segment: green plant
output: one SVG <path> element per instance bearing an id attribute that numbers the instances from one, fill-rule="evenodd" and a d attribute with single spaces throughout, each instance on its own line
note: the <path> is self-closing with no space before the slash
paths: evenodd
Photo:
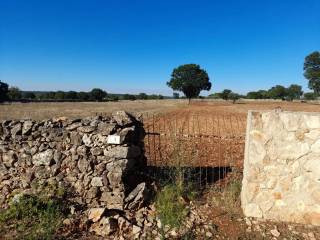
<path id="1" fill-rule="evenodd" d="M 156 207 L 162 226 L 166 226 L 167 225 L 172 228 L 176 227 L 179 228 L 184 220 L 188 213 L 185 202 L 183 198 L 183 192 L 181 187 L 175 184 L 171 184 L 164 187 L 158 194 L 156 198 Z"/>
<path id="2" fill-rule="evenodd" d="M 60 199 L 52 198 L 48 198 L 48 196 L 34 195 L 22 195 L 18 198 L 14 199 L 8 209 L 2 210 L 0 212 L 0 232 L 4 235 L 10 235 L 10 238 L 21 239 L 53 239 L 57 230 L 61 224 L 66 211 L 63 203 Z"/>
<path id="3" fill-rule="evenodd" d="M 216 206 L 220 207 L 232 215 L 239 213 L 240 207 L 240 202 L 241 184 L 240 180 L 237 179 L 232 181 L 221 191 L 214 191 L 213 194 L 213 202 Z"/>

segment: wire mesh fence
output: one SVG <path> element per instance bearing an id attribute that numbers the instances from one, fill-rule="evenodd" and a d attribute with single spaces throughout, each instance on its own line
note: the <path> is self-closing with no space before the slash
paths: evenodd
<path id="1" fill-rule="evenodd" d="M 199 115 L 187 114 L 183 115 L 175 114 L 143 114 L 143 120 L 146 133 L 144 144 L 145 146 L 145 155 L 147 159 L 147 167 L 149 174 L 157 180 L 163 179 L 168 181 L 171 175 L 178 170 L 182 173 L 184 180 L 197 184 L 201 187 L 225 178 L 232 169 L 237 169 L 242 170 L 244 154 L 244 143 L 246 123 L 246 118 L 241 116 L 229 114 L 230 115 L 216 114 L 213 113 L 209 115 Z"/>

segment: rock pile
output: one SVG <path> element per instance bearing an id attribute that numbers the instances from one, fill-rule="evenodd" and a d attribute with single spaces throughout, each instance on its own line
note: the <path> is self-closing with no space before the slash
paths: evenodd
<path id="1" fill-rule="evenodd" d="M 142 145 L 144 134 L 142 124 L 137 119 L 122 111 L 114 113 L 111 117 L 103 117 L 99 116 L 90 118 L 71 120 L 64 118 L 53 119 L 41 121 L 23 120 L 7 120 L 0 123 L 0 207 L 7 207 L 11 198 L 18 193 L 27 193 L 36 185 L 56 185 L 65 189 L 72 194 L 71 198 L 77 204 L 83 207 L 90 225 L 90 230 L 100 235 L 106 236 L 112 233 L 124 222 L 127 217 L 123 215 L 142 208 L 148 194 L 146 183 L 134 177 L 144 162 L 143 145 Z M 119 143 L 110 144 L 110 136 L 117 136 Z M 118 214 L 117 218 L 109 217 Z"/>

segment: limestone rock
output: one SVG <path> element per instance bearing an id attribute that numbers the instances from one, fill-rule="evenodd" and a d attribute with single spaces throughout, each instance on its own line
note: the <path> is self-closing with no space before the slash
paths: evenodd
<path id="1" fill-rule="evenodd" d="M 270 233 L 275 237 L 279 237 L 280 236 L 280 232 L 276 229 L 278 228 L 275 228 L 271 230 Z"/>
<path id="2" fill-rule="evenodd" d="M 97 155 L 102 155 L 103 153 L 103 149 L 102 149 L 99 147 L 93 147 L 95 148 L 91 148 L 90 153 L 91 151 L 92 155 L 99 156 Z"/>
<path id="3" fill-rule="evenodd" d="M 118 111 L 112 114 L 112 118 L 116 121 L 118 125 L 124 126 L 132 124 L 134 120 L 132 116 L 126 112 L 124 111 Z"/>
<path id="4" fill-rule="evenodd" d="M 48 150 L 36 154 L 32 157 L 32 161 L 35 166 L 39 166 L 43 165 L 46 166 L 50 166 L 52 164 L 53 160 L 53 150 L 49 149 L 46 149 Z"/>
<path id="5" fill-rule="evenodd" d="M 75 132 L 71 132 L 70 135 L 71 143 L 75 145 L 81 145 L 82 141 L 82 137 L 79 133 Z"/>
<path id="6" fill-rule="evenodd" d="M 113 134 L 116 128 L 116 124 L 112 123 L 107 123 L 101 122 L 103 123 L 99 123 L 98 128 L 98 132 L 103 136 L 105 136 Z"/>
<path id="7" fill-rule="evenodd" d="M 79 146 L 77 149 L 77 154 L 82 155 L 80 156 L 85 156 L 86 157 L 88 152 L 88 148 L 85 146 Z"/>
<path id="8" fill-rule="evenodd" d="M 99 191 L 97 187 L 92 187 L 87 191 L 86 198 L 91 199 L 96 198 L 96 195 L 97 197 Z"/>
<path id="9" fill-rule="evenodd" d="M 124 208 L 124 194 L 123 192 L 113 191 L 111 192 L 103 192 L 101 196 L 100 201 L 104 202 L 107 208 L 110 209 L 123 210 Z"/>
<path id="10" fill-rule="evenodd" d="M 11 133 L 13 137 L 14 137 L 19 134 L 21 134 L 22 131 L 22 127 L 21 123 L 16 124 L 11 130 Z"/>
<path id="11" fill-rule="evenodd" d="M 87 146 L 90 147 L 91 147 L 92 143 L 91 136 L 87 134 L 84 134 L 82 138 L 83 143 Z"/>
<path id="12" fill-rule="evenodd" d="M 96 234 L 100 236 L 107 237 L 113 233 L 117 231 L 118 227 L 118 221 L 115 219 L 111 217 L 104 217 L 98 222 L 93 224 L 90 229 L 90 232 L 94 232 Z"/>
<path id="13" fill-rule="evenodd" d="M 77 165 L 79 169 L 81 172 L 85 172 L 89 169 L 90 165 L 90 164 L 87 159 L 83 158 L 80 158 Z"/>
<path id="14" fill-rule="evenodd" d="M 100 220 L 105 211 L 105 208 L 93 208 L 89 209 L 88 219 L 94 222 L 96 222 Z"/>
<path id="15" fill-rule="evenodd" d="M 148 192 L 147 188 L 146 187 L 146 183 L 143 182 L 143 183 L 138 184 L 136 188 L 129 194 L 125 200 L 128 204 L 128 208 L 130 209 L 139 208 L 147 198 Z"/>
<path id="16" fill-rule="evenodd" d="M 89 133 L 93 132 L 96 128 L 95 126 L 82 126 L 78 128 L 79 131 L 85 133 Z"/>
<path id="17" fill-rule="evenodd" d="M 135 158 L 139 156 L 141 153 L 141 151 L 139 147 L 137 146 L 129 146 L 131 147 L 123 146 L 118 146 L 106 151 L 104 151 L 104 154 L 106 157 L 118 159 Z"/>
<path id="18" fill-rule="evenodd" d="M 23 123 L 22 134 L 25 135 L 30 134 L 33 126 L 33 122 L 31 121 L 26 121 Z"/>
<path id="19" fill-rule="evenodd" d="M 12 167 L 14 163 L 18 161 L 18 157 L 17 157 L 16 153 L 15 153 L 12 151 L 8 151 L 7 153 L 3 154 L 3 163 L 4 163 L 6 167 Z"/>
<path id="20" fill-rule="evenodd" d="M 67 127 L 66 126 L 66 130 L 73 131 L 71 130 L 75 130 L 83 125 L 82 124 L 81 122 L 76 122 L 74 123 L 73 123 Z"/>
<path id="21" fill-rule="evenodd" d="M 95 187 L 102 187 L 103 185 L 102 177 L 94 177 L 93 179 L 92 177 L 91 185 Z"/>
<path id="22" fill-rule="evenodd" d="M 110 183 L 111 187 L 115 188 L 119 186 L 122 182 L 123 181 L 122 176 L 123 178 L 123 172 L 121 171 L 111 171 L 107 174 L 108 182 Z"/>

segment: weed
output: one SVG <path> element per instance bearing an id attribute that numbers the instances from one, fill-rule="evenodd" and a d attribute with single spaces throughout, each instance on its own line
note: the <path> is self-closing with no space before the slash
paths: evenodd
<path id="1" fill-rule="evenodd" d="M 241 185 L 241 181 L 237 179 L 231 182 L 224 188 L 220 191 L 214 190 L 213 197 L 213 201 L 214 205 L 223 209 L 227 212 L 231 214 L 231 216 L 239 213 L 240 207 L 240 201 Z"/>
<path id="2" fill-rule="evenodd" d="M 156 200 L 156 206 L 162 226 L 168 225 L 172 228 L 176 227 L 179 228 L 187 215 L 188 211 L 186 207 L 186 204 L 183 199 L 182 194 L 182 189 L 178 185 L 172 184 L 164 187 L 158 194 Z"/>
<path id="3" fill-rule="evenodd" d="M 2 210 L 0 212 L 0 231 L 4 236 L 7 235 L 11 238 L 20 239 L 53 239 L 56 232 L 62 222 L 65 211 L 65 207 L 60 199 L 52 198 L 48 198 L 47 196 L 35 195 L 24 195 L 20 194 L 19 198 L 14 198 L 8 209 Z"/>

